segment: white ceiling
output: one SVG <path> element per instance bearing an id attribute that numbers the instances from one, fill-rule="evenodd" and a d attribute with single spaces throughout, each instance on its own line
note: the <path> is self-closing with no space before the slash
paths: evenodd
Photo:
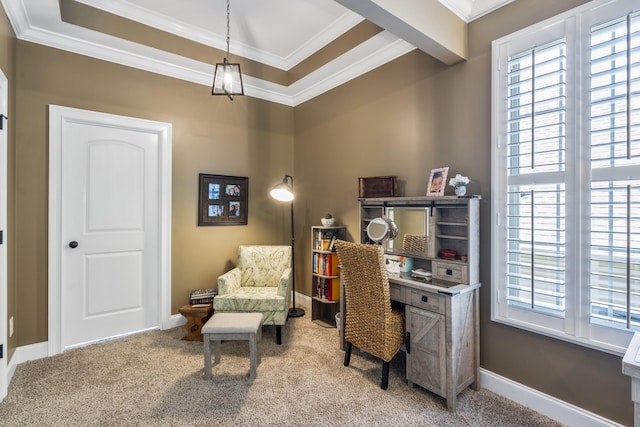
<path id="1" fill-rule="evenodd" d="M 231 0 L 230 45 L 231 57 L 238 56 L 287 71 L 365 19 L 333 0 Z M 0 0 L 17 35 L 21 39 L 210 86 L 213 72 L 212 65 L 61 21 L 59 0 Z M 226 0 L 75 0 L 78 2 L 177 36 L 226 51 Z M 289 105 L 296 105 L 404 54 L 415 48 L 389 32 L 383 31 L 326 64 L 289 86 L 284 86 L 245 75 L 245 94 Z M 514 0 L 438 0 L 467 23 Z M 436 0 L 397 0 L 411 2 Z"/>

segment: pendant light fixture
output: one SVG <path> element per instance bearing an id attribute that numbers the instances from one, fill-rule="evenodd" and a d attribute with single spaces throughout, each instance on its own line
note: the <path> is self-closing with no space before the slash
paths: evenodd
<path id="1" fill-rule="evenodd" d="M 212 91 L 212 95 L 224 95 L 228 96 L 230 100 L 233 100 L 233 95 L 244 95 L 241 71 L 240 70 L 240 63 L 230 63 L 229 60 L 230 55 L 229 51 L 230 39 L 230 0 L 227 0 L 227 9 L 226 13 L 227 21 L 227 28 L 226 43 L 227 47 L 226 56 L 223 61 L 223 63 L 217 63 L 215 67 L 214 77 Z"/>

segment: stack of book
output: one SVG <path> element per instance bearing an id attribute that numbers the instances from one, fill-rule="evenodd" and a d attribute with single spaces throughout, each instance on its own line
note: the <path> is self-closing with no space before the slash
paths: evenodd
<path id="1" fill-rule="evenodd" d="M 195 290 L 190 292 L 190 296 L 189 301 L 190 305 L 195 306 L 211 305 L 217 292 L 213 289 L 203 289 L 201 290 Z"/>

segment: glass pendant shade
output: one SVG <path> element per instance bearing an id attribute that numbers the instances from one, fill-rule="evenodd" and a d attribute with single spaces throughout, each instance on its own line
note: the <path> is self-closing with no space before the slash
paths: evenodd
<path id="1" fill-rule="evenodd" d="M 223 63 L 217 63 L 215 67 L 214 78 L 212 90 L 212 95 L 226 95 L 233 101 L 233 95 L 244 95 L 242 79 L 240 68 L 240 64 L 236 63 L 229 63 L 226 57 Z"/>

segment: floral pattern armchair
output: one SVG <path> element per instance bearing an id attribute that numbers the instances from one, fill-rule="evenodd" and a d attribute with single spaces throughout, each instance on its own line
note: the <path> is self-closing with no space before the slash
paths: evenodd
<path id="1" fill-rule="evenodd" d="M 214 300 L 214 312 L 258 312 L 263 314 L 262 325 L 276 325 L 276 343 L 281 345 L 281 326 L 286 323 L 290 302 L 292 277 L 291 258 L 291 246 L 264 245 L 264 246 L 239 246 L 237 267 L 222 275 L 218 279 L 218 293 Z"/>

